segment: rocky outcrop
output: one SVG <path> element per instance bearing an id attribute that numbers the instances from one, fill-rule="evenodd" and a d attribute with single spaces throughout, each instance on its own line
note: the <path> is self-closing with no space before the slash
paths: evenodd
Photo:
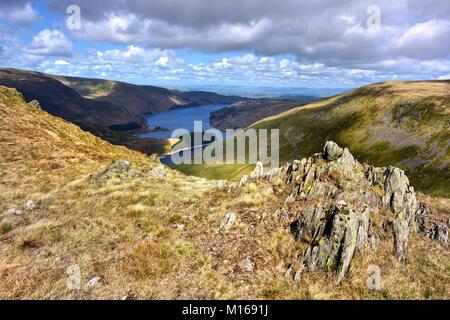
<path id="1" fill-rule="evenodd" d="M 103 183 L 115 177 L 121 179 L 132 178 L 138 175 L 138 171 L 132 167 L 131 161 L 126 160 L 119 160 L 110 166 L 95 173 L 91 175 L 91 180 L 97 183 Z"/>
<path id="2" fill-rule="evenodd" d="M 417 231 L 428 238 L 436 240 L 444 246 L 447 247 L 449 243 L 448 237 L 449 235 L 449 224 L 450 220 L 446 221 L 438 221 L 430 217 L 430 207 L 423 203 L 420 203 L 419 208 L 416 212 L 415 220 Z"/>
<path id="3" fill-rule="evenodd" d="M 286 202 L 304 201 L 304 209 L 298 213 L 299 218 L 291 223 L 291 231 L 296 240 L 307 243 L 308 247 L 302 255 L 304 265 L 308 271 L 324 270 L 337 272 L 336 284 L 340 284 L 345 277 L 355 254 L 365 248 L 373 251 L 378 247 L 380 239 L 377 231 L 371 226 L 376 214 L 379 220 L 383 212 L 386 229 L 393 235 L 383 238 L 393 241 L 394 254 L 400 261 L 405 262 L 411 232 L 418 231 L 432 239 L 436 239 L 443 245 L 448 245 L 448 225 L 430 221 L 428 211 L 417 199 L 414 190 L 405 174 L 401 169 L 394 167 L 379 168 L 359 163 L 351 154 L 348 149 L 339 147 L 336 143 L 329 141 L 325 146 L 322 153 L 318 153 L 307 159 L 297 160 L 265 175 L 259 166 L 251 177 L 258 176 L 262 179 L 282 178 L 291 190 Z M 317 203 L 312 208 L 310 203 Z"/>

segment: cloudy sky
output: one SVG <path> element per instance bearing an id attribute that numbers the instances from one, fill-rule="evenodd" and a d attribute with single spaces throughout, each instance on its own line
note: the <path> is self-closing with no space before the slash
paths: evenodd
<path id="1" fill-rule="evenodd" d="M 0 66 L 36 70 L 49 73 L 123 80 L 135 83 L 167 86 L 208 85 L 278 86 L 297 87 L 353 87 L 377 81 L 413 79 L 450 79 L 450 0 L 314 0 L 131 0 L 127 1 L 59 0 L 37 1 L 15 0 L 0 0 Z"/>

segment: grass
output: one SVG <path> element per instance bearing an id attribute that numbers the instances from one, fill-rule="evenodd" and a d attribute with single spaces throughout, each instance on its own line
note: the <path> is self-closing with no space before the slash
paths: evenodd
<path id="1" fill-rule="evenodd" d="M 320 151 L 327 140 L 332 140 L 349 149 L 352 154 L 362 162 L 366 162 L 378 166 L 396 165 L 406 171 L 416 189 L 435 196 L 450 197 L 450 189 L 445 182 L 450 180 L 450 171 L 448 166 L 450 162 L 449 141 L 450 83 L 446 81 L 430 82 L 391 82 L 370 85 L 344 94 L 314 102 L 259 121 L 250 127 L 257 129 L 280 129 L 280 163 L 308 157 Z M 182 172 L 203 177 L 221 179 L 233 179 L 252 170 L 254 166 L 234 165 L 184 165 L 179 168 Z"/>
<path id="2" fill-rule="evenodd" d="M 449 251 L 428 239 L 414 238 L 408 256 L 410 263 L 406 268 L 392 258 L 392 239 L 386 241 L 386 247 L 357 256 L 349 275 L 342 286 L 334 286 L 335 275 L 321 272 L 303 274 L 300 283 L 284 278 L 289 265 L 298 266 L 298 253 L 305 249 L 305 245 L 294 240 L 289 230 L 289 221 L 281 223 L 276 212 L 282 208 L 292 213 L 292 219 L 304 208 L 301 202 L 285 204 L 285 196 L 269 192 L 270 184 L 260 181 L 242 189 L 219 190 L 215 181 L 184 175 L 167 168 L 167 175 L 163 180 L 148 173 L 159 164 L 147 156 L 100 140 L 73 125 L 26 104 L 14 90 L 0 89 L 0 216 L 12 207 L 21 209 L 30 198 L 40 204 L 35 211 L 25 211 L 22 218 L 9 222 L 0 217 L 0 299 L 119 299 L 126 296 L 130 299 L 345 299 L 351 298 L 366 299 L 449 299 L 448 286 L 450 282 Z M 115 176 L 104 182 L 94 182 L 90 176 L 120 159 L 129 159 L 137 172 L 134 178 Z M 383 282 L 381 293 L 368 291 L 365 286 L 367 264 L 378 264 L 382 268 Z M 70 290 L 66 285 L 68 266 L 79 265 L 83 290 Z M 229 211 L 236 214 L 236 223 L 228 230 L 218 230 L 222 219 Z M 450 212 L 448 204 L 424 195 L 427 202 L 436 206 L 443 216 Z M 241 270 L 240 265 L 245 256 L 255 262 L 255 271 L 250 273 Z M 85 284 L 95 276 L 101 277 L 100 283 L 91 290 Z M 340 179 L 336 172 L 333 179 Z"/>

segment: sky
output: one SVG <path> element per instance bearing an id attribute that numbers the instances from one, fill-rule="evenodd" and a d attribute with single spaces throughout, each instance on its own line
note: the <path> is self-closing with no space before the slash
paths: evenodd
<path id="1" fill-rule="evenodd" d="M 221 85 L 227 86 L 337 88 L 355 87 L 375 82 L 393 80 L 450 79 L 450 1 L 446 0 L 314 0 L 131 0 L 127 1 L 59 0 L 28 1 L 24 0 L 0 0 L 0 66 L 39 71 L 48 73 L 118 80 L 140 84 L 149 84 L 170 87 Z"/>

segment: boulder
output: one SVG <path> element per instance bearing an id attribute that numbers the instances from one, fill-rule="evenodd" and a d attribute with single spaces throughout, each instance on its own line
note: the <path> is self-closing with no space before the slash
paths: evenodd
<path id="1" fill-rule="evenodd" d="M 227 213 L 223 218 L 220 225 L 219 229 L 228 230 L 234 225 L 237 219 L 235 214 L 233 213 Z"/>

